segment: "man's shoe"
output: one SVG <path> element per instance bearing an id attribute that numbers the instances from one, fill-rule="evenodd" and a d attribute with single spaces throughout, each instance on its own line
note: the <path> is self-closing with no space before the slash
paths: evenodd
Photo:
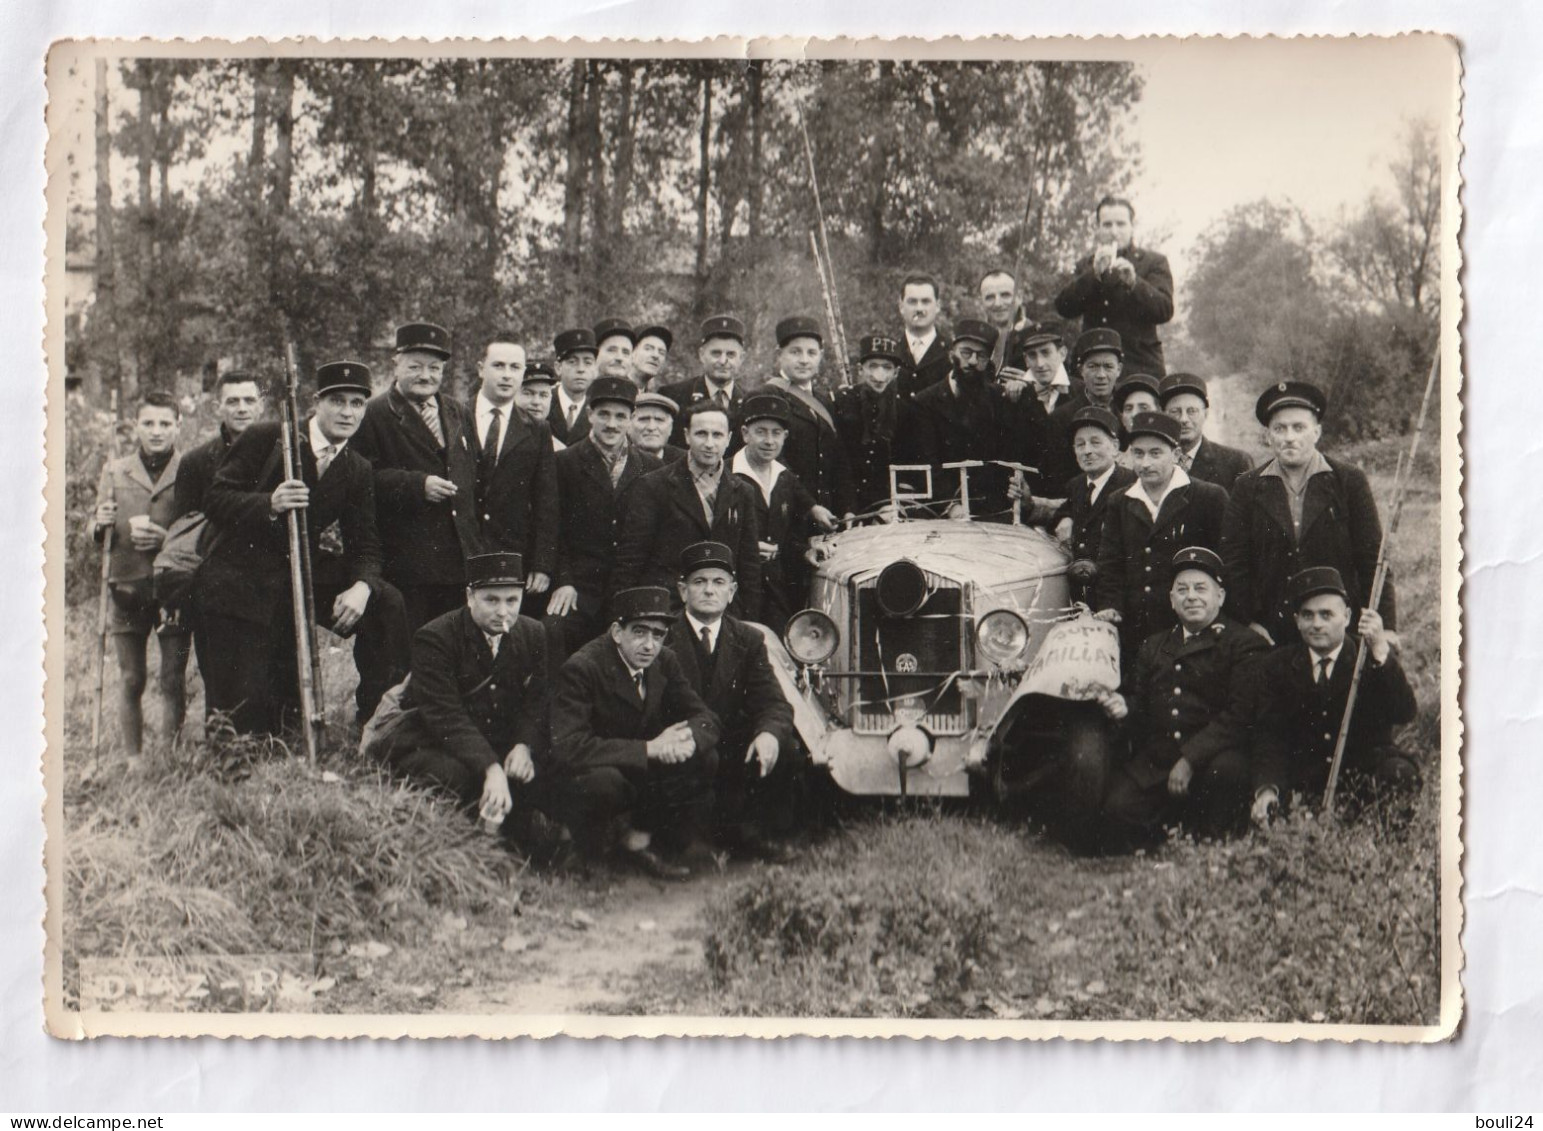
<path id="1" fill-rule="evenodd" d="M 617 853 L 617 859 L 643 874 L 655 879 L 674 882 L 684 881 L 690 878 L 691 873 L 688 868 L 666 862 L 648 848 L 632 850 L 622 850 Z"/>

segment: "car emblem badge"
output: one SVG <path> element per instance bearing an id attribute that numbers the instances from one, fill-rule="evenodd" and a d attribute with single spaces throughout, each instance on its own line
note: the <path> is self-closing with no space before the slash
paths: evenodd
<path id="1" fill-rule="evenodd" d="M 901 653 L 896 660 L 896 672 L 903 674 L 908 674 L 915 673 L 918 669 L 918 661 L 915 655 L 908 653 Z"/>

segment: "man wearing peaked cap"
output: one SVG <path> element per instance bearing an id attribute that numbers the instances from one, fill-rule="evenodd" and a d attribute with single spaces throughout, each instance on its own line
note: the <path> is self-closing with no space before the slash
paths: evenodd
<path id="1" fill-rule="evenodd" d="M 631 362 L 631 376 L 641 390 L 655 391 L 660 383 L 669 352 L 673 345 L 673 333 L 664 325 L 646 325 L 637 330 Z"/>
<path id="2" fill-rule="evenodd" d="M 786 860 L 790 854 L 781 839 L 794 824 L 793 792 L 799 753 L 792 724 L 792 712 L 773 673 L 762 632 L 726 613 L 735 589 L 733 551 L 723 544 L 709 541 L 686 547 L 681 553 L 679 591 L 684 608 L 672 623 L 666 641 L 695 690 L 721 722 L 714 813 L 717 838 L 724 848 L 765 859 Z"/>
<path id="3" fill-rule="evenodd" d="M 483 548 L 516 551 L 525 555 L 528 574 L 527 615 L 543 606 L 556 568 L 559 510 L 553 441 L 544 415 L 530 421 L 515 406 L 526 376 L 525 349 L 507 333 L 487 339 L 477 369 L 480 384 L 470 407 L 471 438 L 477 461 L 477 500 Z"/>
<path id="4" fill-rule="evenodd" d="M 815 386 L 824 352 L 819 325 L 812 317 L 798 316 L 783 319 L 776 326 L 778 372 L 764 386 L 782 395 L 787 402 L 786 441 L 780 458 L 822 505 L 839 514 L 851 514 L 853 503 L 853 483 L 836 427 L 832 397 Z"/>
<path id="5" fill-rule="evenodd" d="M 1072 443 L 1073 417 L 1083 408 L 1092 406 L 1111 411 L 1113 390 L 1120 374 L 1123 353 L 1118 334 L 1106 328 L 1096 328 L 1085 332 L 1077 338 L 1072 355 L 1080 388 L 1066 398 L 1059 400 L 1044 428 L 1047 448 L 1043 464 L 1051 470 L 1059 472 L 1065 469 Z"/>
<path id="6" fill-rule="evenodd" d="M 1066 365 L 1068 356 L 1065 327 L 1055 320 L 1045 320 L 1027 324 L 1018 332 L 1023 368 L 1005 367 L 997 376 L 1009 404 L 1010 428 L 1020 450 L 1014 458 L 1039 470 L 1028 478 L 1033 495 L 1055 498 L 1063 485 L 1077 470 L 1071 449 L 1070 416 L 1086 401 L 1073 395 Z"/>
<path id="7" fill-rule="evenodd" d="M 739 410 L 745 394 L 737 379 L 744 361 L 746 336 L 744 324 L 736 316 L 718 315 L 706 319 L 702 324 L 698 357 L 703 369 L 702 376 L 664 386 L 658 391 L 671 398 L 682 411 L 701 401 L 711 401 L 733 418 Z M 683 448 L 687 447 L 683 419 L 678 424 L 672 442 Z"/>
<path id="8" fill-rule="evenodd" d="M 323 365 L 316 372 L 317 397 L 312 415 L 301 427 L 298 478 L 284 479 L 278 422 L 254 423 L 236 438 L 207 493 L 206 510 L 216 535 L 199 575 L 198 614 L 208 643 L 209 663 L 203 668 L 207 710 L 224 714 L 237 733 L 277 733 L 297 708 L 291 588 L 285 528 L 289 511 L 304 511 L 310 540 L 314 605 L 319 622 L 339 636 L 354 637 L 353 658 L 359 678 L 356 690 L 357 718 L 367 720 L 386 691 L 407 670 L 408 630 L 402 593 L 383 576 L 382 539 L 378 525 L 380 475 L 356 446 L 371 409 L 369 368 L 352 361 Z"/>
<path id="9" fill-rule="evenodd" d="M 1127 367 L 1160 376 L 1165 373 L 1163 350 L 1156 327 L 1170 321 L 1174 315 L 1173 277 L 1165 256 L 1134 244 L 1135 214 L 1133 203 L 1123 197 L 1105 196 L 1096 206 L 1093 219 L 1093 250 L 1076 265 L 1074 278 L 1057 296 L 1055 306 L 1062 318 L 1081 318 L 1083 328 L 1107 327 L 1121 334 Z"/>
<path id="10" fill-rule="evenodd" d="M 549 615 L 563 618 L 563 636 L 570 651 L 604 630 L 605 601 L 614 586 L 612 582 L 624 509 L 636 480 L 660 467 L 662 462 L 636 448 L 629 438 L 637 388 L 627 377 L 602 376 L 588 386 L 587 433 L 557 457 L 560 510 L 559 535 L 559 576 L 546 608 Z"/>
<path id="11" fill-rule="evenodd" d="M 1133 668 L 1126 668 L 1121 693 L 1133 756 L 1115 775 L 1105 801 L 1106 847 L 1123 850 L 1150 845 L 1161 839 L 1165 825 L 1186 824 L 1201 836 L 1222 836 L 1245 825 L 1251 784 L 1248 756 L 1252 708 L 1252 667 L 1268 649 L 1260 637 L 1221 612 L 1226 596 L 1221 559 L 1211 548 L 1190 545 L 1172 556 L 1169 599 L 1178 624 L 1145 639 Z"/>
<path id="12" fill-rule="evenodd" d="M 1318 451 L 1327 400 L 1322 391 L 1309 383 L 1288 381 L 1269 386 L 1259 398 L 1255 413 L 1266 427 L 1272 455 L 1263 465 L 1239 476 L 1234 483 L 1224 523 L 1221 553 L 1228 566 L 1233 613 L 1277 644 L 1297 640 L 1297 631 L 1287 587 L 1290 576 L 1313 566 L 1329 566 L 1339 571 L 1355 608 L 1367 605 L 1382 537 L 1381 521 L 1367 476 L 1359 467 Z M 1395 594 L 1390 576 L 1378 609 L 1389 632 L 1396 628 Z"/>
<path id="13" fill-rule="evenodd" d="M 597 323 L 593 330 L 597 352 L 596 373 L 600 375 L 631 378 L 631 356 L 637 339 L 635 332 L 629 323 L 622 319 L 610 318 Z"/>
<path id="14" fill-rule="evenodd" d="M 1011 432 L 1004 393 L 991 378 L 990 357 L 997 331 L 987 323 L 963 319 L 957 324 L 950 354 L 953 365 L 946 378 L 916 394 L 901 417 L 896 445 L 898 463 L 930 466 L 934 501 L 954 503 L 951 512 L 963 516 L 966 486 L 971 516 L 1003 518 L 1008 512 L 1009 472 L 988 462 L 995 460 L 1021 460 Z M 967 484 L 960 471 L 944 465 L 974 460 L 987 461 L 987 466 L 970 470 Z"/>
<path id="15" fill-rule="evenodd" d="M 1173 626 L 1176 618 L 1169 598 L 1175 553 L 1189 545 L 1217 549 L 1227 497 L 1221 487 L 1193 479 L 1178 466 L 1179 424 L 1161 413 L 1138 413 L 1127 435 L 1137 481 L 1111 501 L 1101 536 L 1093 603 L 1098 615 L 1119 625 L 1125 659 L 1131 662 L 1145 637 Z"/>
<path id="16" fill-rule="evenodd" d="M 808 572 L 804 558 L 811 527 L 832 530 L 837 523 L 830 509 L 821 505 L 796 472 L 781 461 L 793 413 L 788 401 L 775 393 L 760 393 L 746 399 L 740 418 L 741 449 L 733 456 L 729 470 L 751 487 L 759 536 L 761 579 L 761 612 L 758 620 L 779 633 L 789 617 L 806 603 Z"/>
<path id="17" fill-rule="evenodd" d="M 630 439 L 638 449 L 667 463 L 686 458 L 685 450 L 669 442 L 680 410 L 674 401 L 660 393 L 640 392 L 635 403 L 630 428 Z"/>
<path id="18" fill-rule="evenodd" d="M 1136 474 L 1116 463 L 1120 448 L 1121 428 L 1115 417 L 1103 408 L 1083 407 L 1071 418 L 1072 447 L 1080 471 L 1063 486 L 1064 502 L 1053 512 L 1051 528 L 1074 556 L 1069 570 L 1073 600 L 1091 604 L 1104 518 L 1112 501 L 1136 482 Z"/>
<path id="19" fill-rule="evenodd" d="M 843 459 L 851 479 L 854 511 L 867 513 L 886 504 L 889 498 L 889 467 L 893 461 L 893 448 L 900 412 L 900 396 L 895 382 L 903 359 L 903 343 L 889 335 L 870 335 L 859 339 L 859 365 L 856 383 L 838 391 L 832 402 L 837 431 L 843 446 Z"/>
<path id="20" fill-rule="evenodd" d="M 1204 379 L 1189 373 L 1172 373 L 1162 379 L 1159 390 L 1163 410 L 1179 422 L 1181 429 L 1182 464 L 1192 477 L 1215 483 L 1230 492 L 1238 476 L 1253 468 L 1253 461 L 1246 453 L 1208 439 L 1203 435 L 1209 406 L 1208 390 Z"/>
<path id="21" fill-rule="evenodd" d="M 375 492 L 385 577 L 402 592 L 410 630 L 460 605 L 465 581 L 465 557 L 481 548 L 476 490 L 477 466 L 466 407 L 442 391 L 450 345 L 449 333 L 431 323 L 410 323 L 398 328 L 392 387 L 370 399 L 352 447 L 369 461 L 375 473 Z"/>
<path id="22" fill-rule="evenodd" d="M 597 375 L 597 345 L 594 333 L 586 327 L 561 331 L 553 341 L 558 383 L 548 420 L 553 435 L 566 445 L 572 445 L 587 434 L 586 396 L 590 385 Z"/>
<path id="23" fill-rule="evenodd" d="M 550 433 L 550 416 L 557 380 L 553 364 L 545 360 L 534 360 L 528 363 L 515 396 L 514 403 L 523 421 L 528 424 L 542 424 L 546 429 L 554 452 L 561 452 L 567 446 Z"/>
<path id="24" fill-rule="evenodd" d="M 551 724 L 565 820 L 580 847 L 592 859 L 610 858 L 621 865 L 660 879 L 688 879 L 690 870 L 659 855 L 685 852 L 704 838 L 710 817 L 720 724 L 685 675 L 679 659 L 664 643 L 672 618 L 668 590 L 646 586 L 620 590 L 612 600 L 613 616 L 607 634 L 592 640 L 568 659 L 558 674 Z"/>
<path id="25" fill-rule="evenodd" d="M 1111 409 L 1120 419 L 1122 428 L 1128 429 L 1138 412 L 1161 412 L 1159 379 L 1143 372 L 1125 375 L 1116 385 L 1111 398 Z"/>
<path id="26" fill-rule="evenodd" d="M 1334 567 L 1320 566 L 1302 570 L 1289 579 L 1286 590 L 1300 639 L 1269 651 L 1254 669 L 1253 818 L 1262 824 L 1296 791 L 1316 808 L 1324 792 L 1359 650 L 1367 652 L 1346 744 L 1342 766 L 1341 795 L 1357 808 L 1383 788 L 1406 796 L 1420 789 L 1419 759 L 1393 741 L 1394 728 L 1414 719 L 1418 703 L 1378 612 L 1368 608 L 1354 612 L 1344 580 Z M 1395 816 L 1408 817 L 1407 807 Z"/>
<path id="27" fill-rule="evenodd" d="M 383 702 L 361 737 L 361 751 L 408 780 L 442 790 L 528 852 L 550 852 L 558 847 L 562 832 L 543 815 L 558 808 L 548 740 L 548 640 L 539 622 L 521 614 L 526 578 L 520 553 L 496 552 L 469 557 L 463 605 L 426 623 L 413 635 L 410 676 Z"/>

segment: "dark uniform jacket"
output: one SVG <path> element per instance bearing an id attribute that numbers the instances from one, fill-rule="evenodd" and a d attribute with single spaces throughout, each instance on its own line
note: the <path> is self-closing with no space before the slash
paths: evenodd
<path id="1" fill-rule="evenodd" d="M 1091 485 L 1086 474 L 1080 472 L 1066 483 L 1063 489 L 1064 501 L 1054 513 L 1051 522 L 1052 530 L 1065 518 L 1072 519 L 1072 532 L 1069 547 L 1074 561 L 1083 560 L 1096 563 L 1100 554 L 1104 518 L 1112 500 L 1130 488 L 1137 481 L 1134 472 L 1115 464 L 1096 501 L 1091 496 Z M 1092 585 L 1073 584 L 1073 599 L 1088 602 L 1092 601 Z"/>
<path id="2" fill-rule="evenodd" d="M 1016 459 L 1020 453 L 1013 449 L 1007 398 L 990 381 L 971 392 L 963 385 L 958 396 L 947 378 L 918 393 L 903 410 L 896 445 L 899 463 L 931 466 L 933 500 L 946 500 L 959 494 L 961 471 L 943 469 L 945 463 L 975 460 Z M 969 471 L 969 488 L 972 515 L 999 513 L 1007 507 L 1006 488 L 1010 475 L 1006 469 L 989 465 Z"/>
<path id="3" fill-rule="evenodd" d="M 279 423 L 254 423 L 233 443 L 206 496 L 205 509 L 216 532 L 198 578 L 200 610 L 260 624 L 292 615 L 288 552 L 288 520 L 272 513 L 271 494 L 283 480 Z M 335 456 L 318 482 L 308 427 L 301 430 L 299 461 L 302 480 L 311 491 L 306 514 L 315 589 L 365 582 L 375 594 L 379 589 L 382 573 L 381 543 L 376 526 L 375 478 L 366 459 L 355 451 L 352 440 Z"/>
<path id="4" fill-rule="evenodd" d="M 861 384 L 839 389 L 834 398 L 834 413 L 837 430 L 844 448 L 845 460 L 853 481 L 853 505 L 857 513 L 866 513 L 888 502 L 890 497 L 889 466 L 894 461 L 894 445 L 902 403 L 894 381 L 881 393 Z"/>
<path id="5" fill-rule="evenodd" d="M 1162 504 L 1155 524 L 1145 503 L 1128 496 L 1129 487 L 1109 501 L 1100 543 L 1094 606 L 1097 610 L 1116 609 L 1121 613 L 1121 637 L 1127 649 L 1132 651 L 1149 635 L 1175 624 L 1169 593 L 1173 574 L 1172 559 L 1180 549 L 1199 545 L 1215 551 L 1219 545 L 1222 521 L 1228 495 L 1214 484 L 1193 480 L 1171 491 Z"/>
<path id="6" fill-rule="evenodd" d="M 465 558 L 479 551 L 475 455 L 466 434 L 466 410 L 458 401 L 439 394 L 440 425 L 447 444 L 441 447 L 415 407 L 393 386 L 369 400 L 359 429 L 347 448 L 368 459 L 375 472 L 375 497 L 386 578 L 399 586 L 465 584 Z M 449 479 L 459 488 L 456 497 L 430 504 L 423 494 L 428 475 Z"/>
<path id="7" fill-rule="evenodd" d="M 1208 438 L 1203 438 L 1197 454 L 1186 469 L 1193 478 L 1213 483 L 1232 493 L 1236 479 L 1253 468 L 1253 461 L 1246 452 L 1214 442 Z"/>
<path id="8" fill-rule="evenodd" d="M 646 744 L 673 723 L 685 721 L 694 734 L 697 756 L 716 749 L 721 723 L 694 689 L 675 655 L 666 646 L 645 673 L 645 696 L 642 700 L 614 642 L 607 633 L 586 643 L 560 668 L 552 710 L 553 757 L 556 765 L 574 773 L 606 766 L 643 773 L 648 767 Z"/>
<path id="9" fill-rule="evenodd" d="M 793 736 L 793 713 L 782 692 L 768 660 L 764 638 L 758 630 L 727 615 L 721 621 L 713 654 L 710 658 L 682 612 L 671 627 L 666 642 L 692 686 L 721 723 L 720 752 L 732 760 L 741 757 L 756 735 L 765 732 L 774 735 L 785 752 Z"/>
<path id="10" fill-rule="evenodd" d="M 1164 780 L 1182 755 L 1197 772 L 1226 749 L 1247 755 L 1251 718 L 1247 667 L 1270 649 L 1266 641 L 1254 631 L 1222 615 L 1206 629 L 1186 640 L 1180 624 L 1150 636 L 1141 646 L 1133 678 L 1127 678 L 1127 732 L 1131 735 L 1133 756 L 1127 770 L 1140 786 L 1150 787 Z"/>
<path id="11" fill-rule="evenodd" d="M 1163 351 L 1156 327 L 1171 320 L 1174 312 L 1173 277 L 1167 260 L 1162 254 L 1136 246 L 1119 252 L 1135 267 L 1136 281 L 1128 287 L 1111 272 L 1102 277 L 1093 272 L 1093 258 L 1090 254 L 1077 264 L 1073 280 L 1056 296 L 1056 311 L 1064 318 L 1081 317 L 1081 330 L 1105 327 L 1118 331 L 1124 351 L 1123 371 L 1127 374 L 1141 372 L 1160 377 L 1166 373 Z"/>
<path id="12" fill-rule="evenodd" d="M 738 593 L 730 610 L 745 619 L 761 619 L 762 573 L 759 558 L 760 529 L 757 520 L 757 489 L 735 475 L 725 460 L 714 503 L 712 522 L 708 522 L 702 500 L 695 487 L 689 459 L 668 465 L 641 478 L 628 497 L 617 547 L 613 591 L 639 586 L 661 586 L 676 594 L 682 550 L 695 543 L 710 539 L 728 546 L 734 554 Z"/>
<path id="13" fill-rule="evenodd" d="M 763 387 L 763 392 L 778 391 L 789 405 L 789 421 L 781 461 L 795 473 L 820 504 L 832 510 L 838 517 L 852 511 L 854 504 L 853 483 L 843 447 L 835 427 L 834 403 L 829 394 L 813 389 L 813 395 L 831 417 L 829 424 L 799 395 L 789 390 L 785 381 L 775 377 Z"/>
<path id="14" fill-rule="evenodd" d="M 554 587 L 572 585 L 597 610 L 617 587 L 611 584 L 621 526 L 624 499 L 638 480 L 663 466 L 658 459 L 630 446 L 619 484 L 613 488 L 605 460 L 594 443 L 587 438 L 556 454 L 555 460 L 560 504 L 559 553 Z"/>
<path id="15" fill-rule="evenodd" d="M 761 563 L 761 621 L 779 632 L 792 614 L 806 606 L 808 568 L 801 557 L 808 546 L 807 515 L 817 502 L 794 472 L 786 468 L 778 477 L 768 499 L 757 482 L 742 473 L 735 473 L 738 479 L 750 487 L 760 540 L 778 544 L 778 557 Z"/>
<path id="16" fill-rule="evenodd" d="M 657 391 L 674 401 L 682 410 L 695 403 L 712 397 L 706 377 L 700 376 L 663 386 Z M 743 379 L 737 378 L 732 382 L 732 390 L 729 396 L 730 436 L 729 452 L 739 447 L 736 428 L 740 410 L 746 395 Z M 686 448 L 684 412 L 678 415 L 671 440 L 672 444 L 682 448 Z"/>
<path id="17" fill-rule="evenodd" d="M 908 401 L 925 389 L 934 386 L 945 378 L 953 368 L 950 354 L 951 340 L 937 328 L 936 336 L 919 362 L 913 360 L 907 334 L 902 328 L 897 339 L 901 346 L 902 361 L 893 383 L 902 402 Z"/>
<path id="18" fill-rule="evenodd" d="M 1304 642 L 1278 646 L 1265 655 L 1252 669 L 1257 720 L 1254 730 L 1253 768 L 1255 790 L 1273 786 L 1283 798 L 1291 789 L 1320 793 L 1325 786 L 1349 691 L 1358 641 L 1349 635 L 1332 669 L 1327 691 L 1314 681 L 1316 659 Z M 1343 763 L 1345 770 L 1370 769 L 1378 752 L 1393 746 L 1392 728 L 1413 720 L 1417 709 L 1416 698 L 1393 650 L 1381 667 L 1374 666 L 1368 656 L 1359 687 Z"/>
<path id="19" fill-rule="evenodd" d="M 1356 608 L 1367 606 L 1383 531 L 1367 476 L 1358 467 L 1324 456 L 1330 472 L 1312 475 L 1304 491 L 1301 536 L 1294 535 L 1285 485 L 1277 476 L 1261 474 L 1270 463 L 1237 477 L 1227 506 L 1220 551 L 1226 565 L 1229 611 L 1242 621 L 1264 625 L 1278 644 L 1298 639 L 1291 606 L 1286 596 L 1287 580 L 1308 567 L 1331 566 L 1338 570 Z M 1384 588 L 1380 610 L 1387 629 L 1396 630 L 1394 589 L 1390 577 Z"/>
<path id="20" fill-rule="evenodd" d="M 413 635 L 410 678 L 401 703 L 404 708 L 417 707 L 421 736 L 480 776 L 491 766 L 500 763 L 515 745 L 526 744 L 539 767 L 548 760 L 548 699 L 546 634 L 539 622 L 521 615 L 503 636 L 496 659 L 485 636 L 465 606 L 429 621 Z"/>
<path id="21" fill-rule="evenodd" d="M 589 434 L 588 404 L 587 398 L 579 407 L 575 415 L 573 427 L 570 429 L 559 397 L 554 389 L 547 420 L 551 435 L 566 446 L 575 446 Z"/>
<path id="22" fill-rule="evenodd" d="M 505 412 L 501 425 L 505 432 L 493 472 L 485 482 L 479 481 L 477 497 L 481 537 L 484 549 L 523 553 L 525 574 L 540 572 L 552 576 L 556 570 L 559 517 L 559 502 L 555 455 L 548 426 L 529 423 L 520 414 Z M 476 430 L 473 412 L 467 413 L 467 433 L 479 467 L 484 455 Z"/>
<path id="23" fill-rule="evenodd" d="M 214 436 L 185 453 L 182 457 L 177 473 L 174 496 L 174 511 L 177 516 L 205 510 L 205 498 L 217 471 L 235 438 L 223 424 Z"/>

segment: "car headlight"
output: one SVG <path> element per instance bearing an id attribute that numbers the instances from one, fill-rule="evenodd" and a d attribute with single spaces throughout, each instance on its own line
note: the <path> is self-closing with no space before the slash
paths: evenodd
<path id="1" fill-rule="evenodd" d="M 986 614 L 978 623 L 976 629 L 976 641 L 978 654 L 996 666 L 1006 666 L 1022 658 L 1028 644 L 1028 628 L 1023 619 L 1013 611 L 1006 609 L 999 609 Z"/>
<path id="2" fill-rule="evenodd" d="M 809 665 L 821 664 L 835 652 L 839 642 L 838 630 L 833 620 L 827 614 L 815 609 L 806 609 L 794 615 L 788 623 L 784 631 L 784 642 L 790 655 L 800 664 Z"/>

